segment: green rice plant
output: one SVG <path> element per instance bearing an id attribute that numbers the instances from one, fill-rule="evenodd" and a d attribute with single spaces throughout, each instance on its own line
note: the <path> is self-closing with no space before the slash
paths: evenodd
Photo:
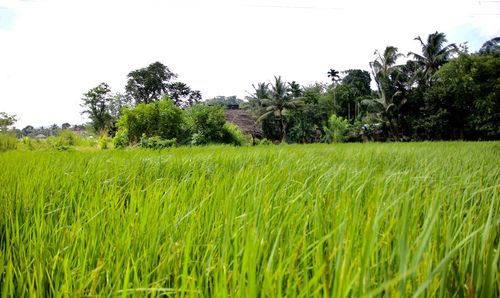
<path id="1" fill-rule="evenodd" d="M 2 151 L 13 150 L 17 148 L 18 141 L 15 135 L 8 133 L 0 132 L 0 152 Z"/>
<path id="2" fill-rule="evenodd" d="M 418 143 L 261 146 L 249 147 L 217 146 L 172 148 L 167 151 L 136 150 L 102 150 L 90 152 L 26 151 L 0 152 L 0 290 L 3 297 L 46 296 L 95 296 L 296 297 L 422 297 L 498 297 L 500 293 L 500 143 L 441 142 L 437 143 Z"/>
<path id="3" fill-rule="evenodd" d="M 109 143 L 112 142 L 112 139 L 108 136 L 106 134 L 102 134 L 99 138 L 99 140 L 98 145 L 99 149 L 105 150 L 109 148 Z"/>

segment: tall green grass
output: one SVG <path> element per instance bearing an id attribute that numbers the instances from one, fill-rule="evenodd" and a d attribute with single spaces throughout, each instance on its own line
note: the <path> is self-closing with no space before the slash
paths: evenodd
<path id="1" fill-rule="evenodd" d="M 3 132 L 0 131 L 0 152 L 11 150 L 13 150 L 17 148 L 17 144 L 18 142 L 16 136 L 12 134 Z"/>
<path id="2" fill-rule="evenodd" d="M 178 148 L 160 152 L 143 150 L 123 151 L 112 150 L 93 152 L 11 151 L 0 154 L 0 289 L 2 297 L 45 296 L 236 296 L 241 297 L 280 296 L 366 297 L 379 296 L 498 297 L 500 293 L 500 144 L 486 143 L 342 144 L 338 145 Z"/>

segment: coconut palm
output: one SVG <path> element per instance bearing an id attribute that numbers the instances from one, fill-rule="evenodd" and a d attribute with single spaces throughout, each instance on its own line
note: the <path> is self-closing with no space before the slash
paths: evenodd
<path id="1" fill-rule="evenodd" d="M 441 32 L 435 32 L 435 33 L 428 35 L 426 42 L 423 41 L 420 36 L 414 38 L 420 42 L 422 49 L 422 55 L 412 52 L 409 53 L 419 64 L 422 68 L 424 77 L 425 77 L 429 83 L 430 79 L 435 72 L 443 65 L 449 61 L 449 60 L 458 50 L 457 46 L 454 43 L 446 45 L 447 40 L 445 34 Z"/>
<path id="2" fill-rule="evenodd" d="M 383 53 L 375 50 L 376 59 L 370 63 L 373 75 L 377 84 L 379 94 L 378 98 L 361 101 L 363 104 L 371 107 L 376 120 L 385 124 L 392 135 L 396 141 L 398 137 L 398 124 L 395 116 L 400 108 L 406 103 L 406 99 L 403 95 L 401 91 L 397 91 L 394 85 L 395 77 L 398 77 L 399 67 L 396 63 L 399 57 L 404 57 L 404 54 L 398 53 L 398 47 L 387 46 Z"/>
<path id="3" fill-rule="evenodd" d="M 256 120 L 260 122 L 273 114 L 280 122 L 280 127 L 281 139 L 284 140 L 286 133 L 286 125 L 284 117 L 284 111 L 294 109 L 300 104 L 300 100 L 296 99 L 292 97 L 290 88 L 288 84 L 282 80 L 280 76 L 276 77 L 275 75 L 275 83 L 271 85 L 269 92 L 269 97 L 263 100 L 266 106 L 265 112 Z"/>
<path id="4" fill-rule="evenodd" d="M 269 97 L 269 84 L 264 82 L 259 82 L 261 83 L 257 83 L 257 86 L 253 85 L 251 86 L 253 87 L 255 92 L 253 95 L 254 98 L 259 99 L 265 99 Z"/>

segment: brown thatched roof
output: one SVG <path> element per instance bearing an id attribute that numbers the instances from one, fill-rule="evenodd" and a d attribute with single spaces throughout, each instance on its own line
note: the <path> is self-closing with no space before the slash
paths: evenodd
<path id="1" fill-rule="evenodd" d="M 260 125 L 256 121 L 256 120 L 249 115 L 245 110 L 237 109 L 226 109 L 226 120 L 236 125 L 245 133 L 253 136 L 259 138 L 263 137 L 263 132 Z"/>

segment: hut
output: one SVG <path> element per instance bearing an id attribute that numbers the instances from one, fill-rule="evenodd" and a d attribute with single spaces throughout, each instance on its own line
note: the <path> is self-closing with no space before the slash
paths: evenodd
<path id="1" fill-rule="evenodd" d="M 255 119 L 244 110 L 241 109 L 237 106 L 231 105 L 230 107 L 228 106 L 226 110 L 226 120 L 231 123 L 235 125 L 246 134 L 251 135 L 253 140 L 256 138 L 261 139 L 264 135 L 261 126 L 257 123 Z"/>

